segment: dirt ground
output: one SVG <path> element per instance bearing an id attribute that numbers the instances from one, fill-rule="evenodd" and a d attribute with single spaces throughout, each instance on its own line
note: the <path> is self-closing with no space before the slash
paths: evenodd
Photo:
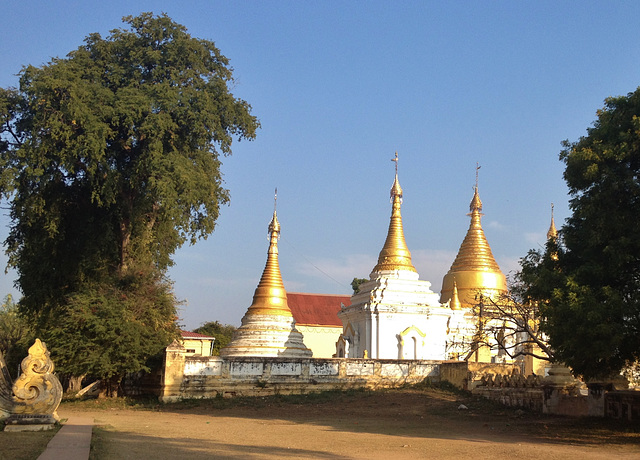
<path id="1" fill-rule="evenodd" d="M 95 409 L 89 402 L 81 405 L 64 404 L 58 409 L 62 419 L 73 414 L 91 415 L 95 420 L 91 459 L 95 460 L 114 459 L 283 459 L 416 459 L 420 458 L 453 459 L 497 459 L 508 458 L 531 459 L 583 459 L 640 458 L 640 434 L 638 425 L 625 425 L 602 420 L 549 417 L 502 407 L 472 397 L 435 390 L 395 390 L 383 392 L 363 392 L 295 399 L 281 398 L 253 398 L 233 402 L 221 401 L 184 403 L 143 409 L 121 408 Z M 468 409 L 459 409 L 460 404 L 466 405 Z"/>

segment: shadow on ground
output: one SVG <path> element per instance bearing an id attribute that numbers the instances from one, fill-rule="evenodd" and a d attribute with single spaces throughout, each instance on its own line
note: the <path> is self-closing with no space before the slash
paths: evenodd
<path id="1" fill-rule="evenodd" d="M 636 425 L 627 425 L 599 419 L 577 419 L 547 416 L 505 407 L 467 395 L 435 390 L 404 389 L 379 392 L 364 391 L 300 397 L 275 397 L 228 400 L 202 400 L 140 408 L 114 408 L 94 411 L 89 403 L 81 405 L 65 404 L 60 410 L 92 412 L 97 426 L 94 432 L 93 459 L 144 458 L 151 453 L 157 459 L 182 458 L 328 458 L 332 459 L 371 458 L 502 458 L 508 456 L 523 458 L 571 458 L 640 457 L 640 428 Z M 462 403 L 468 409 L 458 409 Z"/>

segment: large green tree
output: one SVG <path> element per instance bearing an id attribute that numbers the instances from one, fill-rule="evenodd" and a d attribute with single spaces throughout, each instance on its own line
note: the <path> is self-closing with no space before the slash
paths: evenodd
<path id="1" fill-rule="evenodd" d="M 6 243 L 10 265 L 17 269 L 21 312 L 33 319 L 55 356 L 60 347 L 69 347 L 56 364 L 63 371 L 109 376 L 143 368 L 146 358 L 166 344 L 174 332 L 175 302 L 165 273 L 174 251 L 187 241 L 191 243 L 213 232 L 220 206 L 229 202 L 228 192 L 222 185 L 220 156 L 231 154 L 232 139 L 253 139 L 259 124 L 248 103 L 233 96 L 229 88 L 233 84 L 232 67 L 212 42 L 191 37 L 184 28 L 166 16 L 143 15 L 123 18 L 128 27 L 112 30 L 107 38 L 91 33 L 78 49 L 41 67 L 26 66 L 21 72 L 19 88 L 0 89 L 0 193 L 9 201 L 12 223 Z M 88 362 L 81 369 L 78 364 L 87 349 L 78 345 L 92 335 L 105 335 L 106 324 L 112 334 L 118 321 L 122 326 L 118 333 L 123 340 L 105 340 L 103 344 L 102 367 Z M 129 347 L 125 354 L 108 347 Z M 115 367 L 117 360 L 127 363 Z M 139 302 L 129 301 L 137 295 Z"/>
<path id="2" fill-rule="evenodd" d="M 585 136 L 573 143 L 566 142 L 560 157 L 566 166 L 564 177 L 569 188 L 572 214 L 561 230 L 561 244 L 536 260 L 529 257 L 530 267 L 541 278 L 532 284 L 535 297 L 542 300 L 543 326 L 548 333 L 557 360 L 566 362 L 575 372 L 588 378 L 604 377 L 618 372 L 625 364 L 640 359 L 640 88 L 627 96 L 608 98 Z"/>

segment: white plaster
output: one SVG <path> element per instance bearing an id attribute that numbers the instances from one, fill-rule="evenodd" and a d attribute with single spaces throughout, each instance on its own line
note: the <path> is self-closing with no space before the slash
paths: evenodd
<path id="1" fill-rule="evenodd" d="M 412 374 L 425 377 L 438 377 L 440 374 L 439 364 L 417 364 L 413 370 Z"/>
<path id="2" fill-rule="evenodd" d="M 439 303 L 439 295 L 430 290 L 431 282 L 419 280 L 416 273 L 404 271 L 371 273 L 371 279 L 362 285 L 360 292 L 352 297 L 350 306 L 337 313 L 343 324 L 342 338 L 350 344 L 349 357 L 364 358 L 367 351 L 367 357 L 375 359 L 396 359 L 439 360 L 447 359 L 447 323 L 453 310 Z"/>
<path id="3" fill-rule="evenodd" d="M 346 374 L 350 376 L 357 375 L 373 375 L 374 367 L 373 363 L 347 363 L 346 370 Z"/>
<path id="4" fill-rule="evenodd" d="M 396 377 L 400 376 L 404 377 L 409 374 L 409 368 L 408 364 L 392 364 L 383 363 L 381 366 L 381 375 L 385 377 Z"/>
<path id="5" fill-rule="evenodd" d="M 325 363 L 316 363 L 312 362 L 310 366 L 310 375 L 314 376 L 329 375 L 338 375 L 339 371 L 339 364 L 337 363 L 323 362 Z"/>
<path id="6" fill-rule="evenodd" d="M 221 375 L 222 371 L 222 361 L 197 361 L 185 360 L 185 364 L 184 375 L 208 375 L 212 376 L 217 375 Z"/>
<path id="7" fill-rule="evenodd" d="M 243 356 L 286 357 L 312 357 L 312 351 L 304 345 L 302 334 L 296 329 L 294 319 L 288 316 L 272 315 L 263 315 L 245 314 L 242 320 L 242 325 L 237 329 L 231 342 L 219 352 L 221 357 Z"/>
<path id="8" fill-rule="evenodd" d="M 291 363 L 287 362 L 288 363 L 273 363 L 271 366 L 271 375 L 301 375 L 302 371 L 302 367 L 301 363 L 294 363 L 296 362 Z"/>
<path id="9" fill-rule="evenodd" d="M 234 376 L 254 376 L 263 374 L 264 366 L 263 362 L 232 362 L 230 372 Z"/>

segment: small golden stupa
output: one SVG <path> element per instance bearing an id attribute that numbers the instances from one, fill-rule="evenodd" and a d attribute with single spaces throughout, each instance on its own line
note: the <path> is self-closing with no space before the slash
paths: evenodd
<path id="1" fill-rule="evenodd" d="M 457 283 L 454 278 L 453 291 L 450 303 L 450 307 L 452 310 L 456 310 L 456 311 L 461 309 L 461 304 L 459 298 L 457 286 Z"/>
<path id="2" fill-rule="evenodd" d="M 273 217 L 269 225 L 268 230 L 270 237 L 270 243 L 268 251 L 267 261 L 262 275 L 253 297 L 253 301 L 246 314 L 249 315 L 261 315 L 268 314 L 292 317 L 292 313 L 288 306 L 286 293 L 279 268 L 278 251 L 278 241 L 280 233 L 280 223 L 278 222 L 276 209 L 274 209 Z"/>
<path id="3" fill-rule="evenodd" d="M 476 183 L 473 197 L 470 204 L 470 211 L 471 223 L 457 255 L 448 273 L 444 276 L 441 294 L 441 302 L 445 303 L 452 299 L 454 292 L 454 287 L 457 292 L 458 301 L 462 308 L 469 308 L 476 303 L 476 298 L 479 292 L 486 296 L 496 296 L 507 291 L 506 279 L 495 260 L 481 225 L 482 203 L 479 196 L 477 166 L 476 173 Z"/>
<path id="4" fill-rule="evenodd" d="M 372 271 L 372 274 L 399 270 L 404 271 L 417 272 L 411 261 L 411 255 L 406 243 L 404 235 L 401 213 L 401 208 L 403 193 L 398 178 L 398 155 L 396 151 L 394 160 L 395 164 L 395 179 L 390 192 L 390 197 L 392 205 L 392 210 L 389 227 L 386 240 L 382 249 L 379 255 L 378 262 Z"/>
<path id="5" fill-rule="evenodd" d="M 287 297 L 279 267 L 278 254 L 278 240 L 280 233 L 280 226 L 274 204 L 274 213 L 268 228 L 270 239 L 266 265 L 253 297 L 253 302 L 242 319 L 242 325 L 237 329 L 231 342 L 219 352 L 221 356 L 261 356 L 284 357 L 312 357 L 312 351 L 304 345 L 302 334 L 295 328 L 295 321 L 287 302 Z"/>

